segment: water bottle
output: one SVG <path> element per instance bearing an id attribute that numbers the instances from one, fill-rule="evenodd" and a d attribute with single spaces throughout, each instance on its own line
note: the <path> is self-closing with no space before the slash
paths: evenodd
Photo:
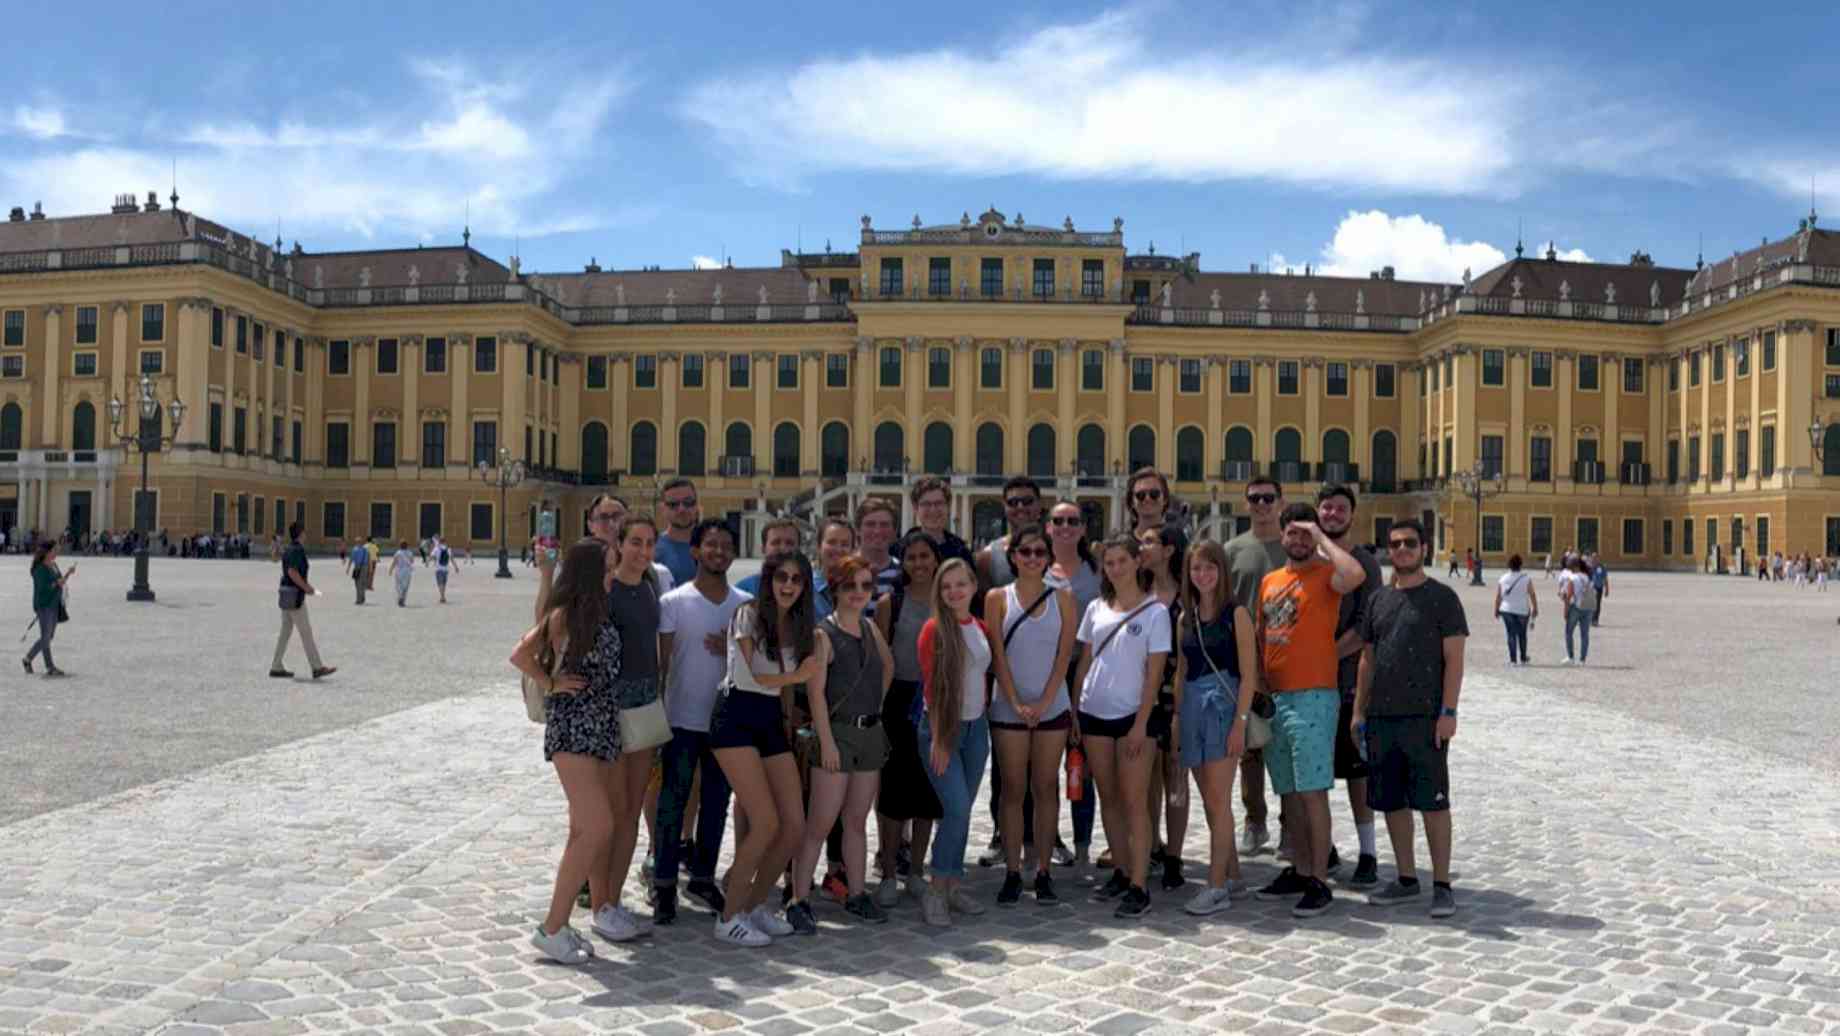
<path id="1" fill-rule="evenodd" d="M 1067 782 L 1066 797 L 1071 803 L 1082 800 L 1086 766 L 1083 750 L 1077 745 L 1068 747 L 1066 759 Z"/>

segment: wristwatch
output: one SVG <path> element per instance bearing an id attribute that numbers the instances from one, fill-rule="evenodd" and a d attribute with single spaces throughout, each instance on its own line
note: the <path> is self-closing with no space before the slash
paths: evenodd
<path id="1" fill-rule="evenodd" d="M 1455 718 L 1457 715 L 1457 709 L 1453 707 L 1442 707 L 1439 714 L 1440 718 L 1445 717 Z"/>

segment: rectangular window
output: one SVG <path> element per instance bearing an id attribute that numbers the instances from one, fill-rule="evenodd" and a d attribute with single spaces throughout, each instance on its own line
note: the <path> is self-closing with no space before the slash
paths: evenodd
<path id="1" fill-rule="evenodd" d="M 1701 362 L 1700 353 L 1696 351 L 1689 354 L 1688 361 L 1688 381 L 1689 387 L 1698 387 L 1701 382 Z"/>
<path id="2" fill-rule="evenodd" d="M 1132 288 L 1131 299 L 1134 304 L 1141 305 L 1149 304 L 1150 296 L 1150 281 L 1139 279 L 1132 281 Z"/>
<path id="3" fill-rule="evenodd" d="M 681 386 L 685 389 L 702 389 L 705 384 L 705 355 L 698 353 L 687 353 L 682 356 L 680 374 Z"/>
<path id="4" fill-rule="evenodd" d="M 535 461 L 539 466 L 543 466 L 546 458 L 533 451 L 533 429 L 527 425 L 524 429 L 524 444 L 522 458 L 527 464 Z M 541 445 L 546 446 L 546 440 L 540 440 Z"/>
<path id="5" fill-rule="evenodd" d="M 1672 519 L 1663 519 L 1661 525 L 1661 552 L 1664 557 L 1673 553 L 1673 534 L 1674 528 Z"/>
<path id="6" fill-rule="evenodd" d="M 1765 425 L 1760 429 L 1759 452 L 1759 472 L 1761 476 L 1767 478 L 1773 476 L 1775 468 L 1775 449 L 1776 427 L 1772 425 Z"/>
<path id="7" fill-rule="evenodd" d="M 281 533 L 285 531 L 286 521 L 286 511 L 285 500 L 281 498 L 275 498 L 273 502 L 273 527 L 276 533 Z"/>
<path id="8" fill-rule="evenodd" d="M 1730 528 L 1731 544 L 1734 551 L 1742 548 L 1744 544 L 1742 517 L 1734 516 L 1730 522 Z"/>
<path id="9" fill-rule="evenodd" d="M 1689 483 L 1695 483 L 1700 480 L 1701 472 L 1701 452 L 1700 448 L 1701 440 L 1698 435 L 1690 435 L 1687 440 L 1687 479 Z"/>
<path id="10" fill-rule="evenodd" d="M 1533 436 L 1530 440 L 1530 481 L 1539 482 L 1550 482 L 1552 478 L 1552 462 L 1553 440 L 1547 436 Z"/>
<path id="11" fill-rule="evenodd" d="M 951 350 L 943 347 L 931 347 L 928 351 L 928 388 L 933 389 L 948 389 L 951 383 Z"/>
<path id="12" fill-rule="evenodd" d="M 253 359 L 258 363 L 263 362 L 265 353 L 266 331 L 265 326 L 257 322 L 254 326 L 252 345 Z"/>
<path id="13" fill-rule="evenodd" d="M 657 356 L 650 354 L 643 354 L 634 357 L 634 388 L 639 389 L 655 389 L 657 385 Z"/>
<path id="14" fill-rule="evenodd" d="M 1033 264 L 1033 294 L 1038 298 L 1051 298 L 1055 293 L 1055 262 L 1051 259 L 1034 259 Z"/>
<path id="15" fill-rule="evenodd" d="M 1505 384 L 1505 351 L 1498 349 L 1483 349 L 1482 354 L 1482 384 L 1486 387 L 1499 387 Z"/>
<path id="16" fill-rule="evenodd" d="M 1826 334 L 1825 357 L 1825 366 L 1840 366 L 1840 328 L 1828 328 Z"/>
<path id="17" fill-rule="evenodd" d="M 586 364 L 586 388 L 590 390 L 605 390 L 608 386 L 608 361 L 606 356 L 588 356 Z"/>
<path id="18" fill-rule="evenodd" d="M 1348 364 L 1341 362 L 1330 362 L 1325 365 L 1325 391 L 1327 396 L 1334 397 L 1344 397 L 1349 394 L 1348 381 Z"/>
<path id="19" fill-rule="evenodd" d="M 1599 387 L 1599 358 L 1594 355 L 1580 354 L 1577 359 L 1577 388 L 1581 391 L 1597 391 Z"/>
<path id="20" fill-rule="evenodd" d="M 473 352 L 474 364 L 473 369 L 475 373 L 486 374 L 497 373 L 497 343 L 495 337 L 483 336 L 475 340 Z"/>
<path id="21" fill-rule="evenodd" d="M 328 422 L 326 429 L 326 466 L 330 468 L 349 468 L 350 455 L 349 444 L 350 426 L 347 421 Z"/>
<path id="22" fill-rule="evenodd" d="M 1530 376 L 1531 387 L 1542 388 L 1549 388 L 1553 386 L 1553 353 L 1549 351 L 1535 351 L 1531 353 Z"/>
<path id="23" fill-rule="evenodd" d="M 1552 552 L 1553 518 L 1544 516 L 1536 516 L 1531 518 L 1530 527 L 1530 553 L 1543 554 Z"/>
<path id="24" fill-rule="evenodd" d="M 1733 462 L 1734 474 L 1736 478 L 1743 479 L 1748 477 L 1750 468 L 1749 458 L 1750 438 L 1750 431 L 1746 429 L 1740 429 L 1735 432 Z"/>
<path id="25" fill-rule="evenodd" d="M 291 462 L 297 465 L 301 463 L 303 444 L 303 423 L 299 420 L 292 420 L 290 434 L 290 450 L 289 455 Z"/>
<path id="26" fill-rule="evenodd" d="M 1639 556 L 1645 553 L 1645 522 L 1639 518 L 1624 518 L 1622 525 L 1622 553 L 1626 556 Z"/>
<path id="27" fill-rule="evenodd" d="M 73 353 L 73 377 L 94 377 L 97 372 L 97 353 L 92 350 Z"/>
<path id="28" fill-rule="evenodd" d="M 776 357 L 776 387 L 781 390 L 794 390 L 798 389 L 799 373 L 799 358 L 797 354 L 782 354 Z"/>
<path id="29" fill-rule="evenodd" d="M 1840 374 L 1827 374 L 1824 378 L 1824 398 L 1831 399 L 1840 399 Z"/>
<path id="30" fill-rule="evenodd" d="M 1690 519 L 1683 519 L 1681 523 L 1681 547 L 1683 555 L 1691 557 L 1695 554 L 1694 539 L 1694 522 Z"/>
<path id="31" fill-rule="evenodd" d="M 1678 439 L 1670 439 L 1666 445 L 1666 468 L 1667 480 L 1669 484 L 1676 484 L 1679 480 L 1679 465 L 1680 443 Z"/>
<path id="32" fill-rule="evenodd" d="M 1434 392 L 1439 391 L 1438 367 L 1434 362 L 1427 370 L 1429 381 L 1429 391 Z"/>
<path id="33" fill-rule="evenodd" d="M 888 346 L 881 349 L 879 354 L 880 362 L 879 386 L 883 388 L 900 388 L 902 375 L 902 352 L 900 347 Z"/>
<path id="34" fill-rule="evenodd" d="M 142 342 L 164 342 L 165 307 L 163 303 L 148 303 L 141 306 L 142 327 L 141 338 Z"/>
<path id="35" fill-rule="evenodd" d="M 159 349 L 142 350 L 139 355 L 139 367 L 141 373 L 155 375 L 163 373 L 163 365 L 164 351 Z"/>
<path id="36" fill-rule="evenodd" d="M 442 505 L 438 502 L 423 502 L 418 505 L 418 537 L 422 539 L 429 539 L 440 534 L 442 530 Z"/>
<path id="37" fill-rule="evenodd" d="M 998 348 L 983 348 L 980 355 L 980 387 L 989 391 L 1002 388 L 1002 350 Z"/>
<path id="38" fill-rule="evenodd" d="M 1052 349 L 1034 349 L 1031 355 L 1031 388 L 1036 391 L 1052 391 L 1054 387 L 1054 368 L 1055 358 Z"/>
<path id="39" fill-rule="evenodd" d="M 1679 357 L 1674 357 L 1669 360 L 1668 371 L 1668 391 L 1673 392 L 1680 390 L 1680 369 L 1681 365 Z"/>
<path id="40" fill-rule="evenodd" d="M 1242 359 L 1234 359 L 1229 361 L 1228 390 L 1230 394 L 1250 394 L 1252 390 L 1252 366 L 1251 361 Z"/>
<path id="41" fill-rule="evenodd" d="M 1003 260 L 999 258 L 983 258 L 980 262 L 980 294 L 987 298 L 1001 297 L 1003 288 Z"/>
<path id="42" fill-rule="evenodd" d="M 728 356 L 728 388 L 733 389 L 745 389 L 751 386 L 751 359 L 749 355 L 744 353 L 735 353 Z"/>
<path id="43" fill-rule="evenodd" d="M 494 466 L 498 464 L 497 422 L 493 421 L 475 421 L 472 428 L 473 454 L 473 465 L 485 464 Z"/>
<path id="44" fill-rule="evenodd" d="M 376 539 L 386 541 L 394 537 L 393 514 L 393 506 L 390 502 L 374 501 L 370 508 L 370 536 Z"/>
<path id="45" fill-rule="evenodd" d="M 1154 388 L 1154 360 L 1147 357 L 1134 357 L 1131 361 L 1131 392 L 1151 392 Z"/>
<path id="46" fill-rule="evenodd" d="M 233 452 L 240 455 L 246 451 L 248 441 L 247 434 L 247 412 L 246 408 L 240 406 L 233 408 L 233 429 L 232 448 Z"/>
<path id="47" fill-rule="evenodd" d="M 1734 343 L 1733 350 L 1733 359 L 1735 371 L 1735 376 L 1741 378 L 1749 376 L 1750 372 L 1750 343 L 1748 338 L 1741 338 Z"/>
<path id="48" fill-rule="evenodd" d="M 1492 478 L 1500 476 L 1504 468 L 1504 437 L 1500 435 L 1482 435 L 1481 440 L 1481 460 L 1486 476 Z"/>
<path id="49" fill-rule="evenodd" d="M 1770 518 L 1766 515 L 1758 515 L 1755 520 L 1755 545 L 1756 553 L 1759 558 L 1766 556 L 1770 553 Z"/>
<path id="50" fill-rule="evenodd" d="M 208 403 L 207 420 L 207 444 L 210 451 L 215 452 L 222 452 L 223 428 L 223 404 L 219 401 L 212 401 Z"/>
<path id="51" fill-rule="evenodd" d="M 258 536 L 264 534 L 265 526 L 266 502 L 263 497 L 257 496 L 253 502 L 253 533 Z"/>
<path id="52" fill-rule="evenodd" d="M 1599 522 L 1597 518 L 1591 517 L 1579 517 L 1576 524 L 1578 549 L 1582 552 L 1595 552 L 1600 549 L 1599 534 Z"/>
<path id="53" fill-rule="evenodd" d="M 1185 394 L 1199 394 L 1202 390 L 1202 360 L 1192 358 L 1182 358 L 1178 364 L 1178 391 Z"/>
<path id="54" fill-rule="evenodd" d="M 323 504 L 322 519 L 322 534 L 325 539 L 340 540 L 345 537 L 345 506 L 343 502 L 328 501 Z"/>
<path id="55" fill-rule="evenodd" d="M 1765 331 L 1762 335 L 1762 356 L 1761 365 L 1763 371 L 1773 371 L 1776 367 L 1776 333 L 1772 331 Z"/>
<path id="56" fill-rule="evenodd" d="M 328 376 L 348 376 L 350 372 L 350 343 L 345 340 L 333 340 L 328 343 Z"/>
<path id="57" fill-rule="evenodd" d="M 903 261 L 899 258 L 882 258 L 880 266 L 881 279 L 880 292 L 882 296 L 900 296 L 903 292 Z"/>
<path id="58" fill-rule="evenodd" d="M 447 373 L 447 340 L 443 337 L 430 337 L 425 339 L 424 350 L 424 372 L 432 374 Z"/>
<path id="59" fill-rule="evenodd" d="M 1103 260 L 1088 259 L 1082 261 L 1081 279 L 1081 292 L 1083 298 L 1094 299 L 1102 298 L 1104 289 L 1103 280 Z"/>
<path id="60" fill-rule="evenodd" d="M 1447 478 L 1451 473 L 1454 466 L 1454 457 L 1453 438 L 1447 435 L 1443 441 L 1443 448 L 1444 466 L 1443 473 Z"/>
<path id="61" fill-rule="evenodd" d="M 928 293 L 936 297 L 948 297 L 951 293 L 951 260 L 947 257 L 931 257 L 929 262 Z"/>
<path id="62" fill-rule="evenodd" d="M 1082 351 L 1081 370 L 1081 391 L 1103 392 L 1104 384 L 1104 354 L 1102 350 L 1093 349 Z"/>
<path id="63" fill-rule="evenodd" d="M 1644 392 L 1644 360 L 1637 358 L 1624 358 L 1623 363 L 1623 392 L 1631 394 L 1640 394 Z"/>
<path id="64" fill-rule="evenodd" d="M 249 321 L 247 316 L 239 314 L 235 321 L 235 351 L 239 354 L 246 354 L 248 350 L 248 341 Z"/>
<path id="65" fill-rule="evenodd" d="M 1725 378 L 1725 346 L 1720 344 L 1714 346 L 1712 350 L 1712 379 L 1714 383 L 1722 383 Z"/>
<path id="66" fill-rule="evenodd" d="M 826 387 L 839 389 L 848 387 L 849 356 L 841 354 L 828 354 L 826 358 Z"/>
<path id="67" fill-rule="evenodd" d="M 1505 518 L 1501 515 L 1484 515 L 1482 521 L 1482 551 L 1487 552 L 1502 552 L 1505 548 Z"/>
<path id="68" fill-rule="evenodd" d="M 397 339 L 391 338 L 378 339 L 376 354 L 376 373 L 380 375 L 394 375 L 399 373 L 399 344 Z"/>
<path id="69" fill-rule="evenodd" d="M 495 538 L 494 525 L 493 504 L 474 502 L 469 507 L 469 526 L 470 538 L 475 541 L 489 541 Z"/>
<path id="70" fill-rule="evenodd" d="M 211 315 L 210 328 L 210 337 L 211 345 L 216 348 L 222 348 L 224 344 L 224 310 L 220 307 L 213 307 Z"/>
<path id="71" fill-rule="evenodd" d="M 270 456 L 277 461 L 284 459 L 284 423 L 281 416 L 271 416 L 271 427 Z"/>
<path id="72" fill-rule="evenodd" d="M 537 360 L 538 350 L 531 346 L 526 345 L 524 352 L 526 359 L 526 376 L 529 378 L 537 378 Z"/>
<path id="73" fill-rule="evenodd" d="M 81 306 L 76 309 L 75 342 L 80 345 L 97 343 L 98 337 L 98 307 L 92 306 Z"/>
<path id="74" fill-rule="evenodd" d="M 1710 453 L 1709 470 L 1710 478 L 1714 481 L 1722 480 L 1725 472 L 1725 452 L 1726 438 L 1723 432 L 1713 432 L 1710 438 Z"/>
<path id="75" fill-rule="evenodd" d="M 1394 365 L 1389 363 L 1380 363 L 1374 365 L 1374 394 L 1376 398 L 1394 398 L 1396 394 L 1396 369 Z"/>
<path id="76" fill-rule="evenodd" d="M 1706 548 L 1709 552 L 1718 545 L 1718 525 L 1716 519 L 1708 517 L 1705 521 L 1705 540 Z"/>
<path id="77" fill-rule="evenodd" d="M 293 356 L 293 368 L 296 373 L 305 373 L 305 346 L 302 338 L 296 337 L 294 341 Z"/>
<path id="78" fill-rule="evenodd" d="M 1297 395 L 1299 391 L 1299 362 L 1287 360 L 1278 362 L 1277 381 L 1277 394 L 1282 395 Z"/>
<path id="79" fill-rule="evenodd" d="M 445 442 L 446 423 L 442 421 L 424 421 L 422 427 L 422 439 L 421 466 L 429 468 L 442 468 L 446 465 Z"/>
<path id="80" fill-rule="evenodd" d="M 833 302 L 840 305 L 849 303 L 852 284 L 852 279 L 847 277 L 832 277 L 829 282 L 829 292 Z"/>

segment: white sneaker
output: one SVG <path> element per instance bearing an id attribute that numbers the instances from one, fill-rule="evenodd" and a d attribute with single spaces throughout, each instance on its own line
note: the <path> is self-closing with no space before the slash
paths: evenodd
<path id="1" fill-rule="evenodd" d="M 1560 666 L 1572 666 L 1576 664 L 1572 658 L 1568 657 L 1560 662 Z"/>
<path id="2" fill-rule="evenodd" d="M 965 893 L 962 887 L 954 887 L 947 897 L 947 904 L 950 910 L 970 916 L 978 916 L 986 913 L 986 907 Z"/>
<path id="3" fill-rule="evenodd" d="M 754 929 L 748 922 L 748 915 L 742 914 L 725 921 L 718 914 L 714 923 L 714 933 L 717 940 L 730 945 L 746 947 L 759 947 L 769 945 L 772 941 L 770 937 Z"/>
<path id="4" fill-rule="evenodd" d="M 594 913 L 592 923 L 592 931 L 611 942 L 626 942 L 636 938 L 642 933 L 631 919 L 629 914 L 617 906 L 608 903 Z"/>
<path id="5" fill-rule="evenodd" d="M 1247 856 L 1258 854 L 1269 842 L 1269 835 L 1267 827 L 1262 824 L 1246 823 L 1239 851 L 1240 855 Z"/>
<path id="6" fill-rule="evenodd" d="M 1224 887 L 1217 888 L 1205 886 L 1183 907 L 1188 914 L 1199 916 L 1205 916 L 1220 912 L 1229 907 L 1231 896 L 1228 888 Z"/>
<path id="7" fill-rule="evenodd" d="M 654 922 L 651 918 L 638 916 L 620 904 L 614 904 L 614 909 L 618 911 L 627 922 L 641 935 L 651 934 L 654 929 Z"/>
<path id="8" fill-rule="evenodd" d="M 900 885 L 897 878 L 890 877 L 881 879 L 874 894 L 874 901 L 880 907 L 887 909 L 896 907 L 899 903 L 901 896 Z"/>
<path id="9" fill-rule="evenodd" d="M 793 926 L 781 917 L 774 914 L 763 904 L 753 909 L 748 915 L 748 925 L 758 932 L 774 937 L 792 936 L 795 930 Z"/>
<path id="10" fill-rule="evenodd" d="M 531 944 L 552 961 L 568 965 L 580 965 L 592 960 L 594 955 L 591 945 L 570 926 L 565 925 L 554 934 L 547 933 L 540 923 L 531 939 Z"/>
<path id="11" fill-rule="evenodd" d="M 922 915 L 924 923 L 933 927 L 949 927 L 951 923 L 948 905 L 944 897 L 935 894 L 929 891 L 924 896 L 922 900 Z"/>
<path id="12" fill-rule="evenodd" d="M 1252 885 L 1247 879 L 1228 879 L 1225 887 L 1232 899 L 1243 899 L 1251 893 Z"/>

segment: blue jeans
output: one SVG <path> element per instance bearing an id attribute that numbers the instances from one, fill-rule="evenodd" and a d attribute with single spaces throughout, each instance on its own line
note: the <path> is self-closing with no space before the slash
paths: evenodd
<path id="1" fill-rule="evenodd" d="M 983 716 L 968 722 L 960 722 L 956 747 L 949 753 L 946 771 L 943 775 L 934 773 L 932 762 L 932 741 L 930 717 L 924 712 L 917 726 L 916 738 L 923 767 L 941 805 L 943 817 L 935 824 L 930 865 L 932 875 L 944 879 L 963 880 L 971 814 L 977 788 L 982 778 L 991 751 L 987 719 Z"/>
<path id="2" fill-rule="evenodd" d="M 1527 635 L 1528 616 L 1509 613 L 1504 611 L 1500 614 L 1505 626 L 1511 663 L 1526 660 L 1528 656 Z"/>
<path id="3" fill-rule="evenodd" d="M 673 727 L 671 740 L 660 748 L 662 779 L 657 808 L 654 847 L 654 884 L 661 887 L 675 886 L 677 880 L 682 822 L 699 761 L 701 765 L 701 788 L 693 859 L 688 862 L 691 881 L 713 881 L 725 830 L 731 787 L 708 745 L 709 733 Z"/>
<path id="4" fill-rule="evenodd" d="M 1580 661 L 1588 660 L 1592 611 L 1569 605 L 1566 609 L 1565 622 L 1565 635 L 1567 659 L 1575 657 Z M 1579 632 L 1581 651 L 1574 657 L 1574 628 Z"/>

